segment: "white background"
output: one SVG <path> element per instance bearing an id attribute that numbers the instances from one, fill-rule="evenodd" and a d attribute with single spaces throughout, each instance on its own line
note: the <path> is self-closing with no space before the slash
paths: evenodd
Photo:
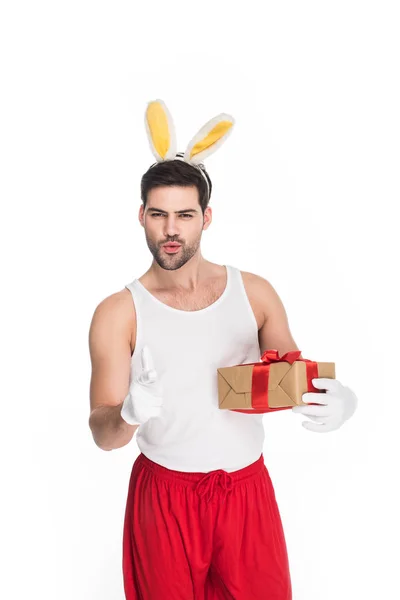
<path id="1" fill-rule="evenodd" d="M 88 426 L 90 366 L 87 332 L 97 303 L 146 271 L 152 259 L 138 221 L 140 177 L 154 160 L 145 135 L 144 112 L 148 101 L 161 97 L 172 111 L 181 152 L 204 122 L 223 111 L 237 119 L 231 138 L 205 162 L 214 186 L 211 202 L 214 223 L 202 237 L 202 254 L 209 260 L 257 273 L 272 282 L 284 302 L 295 341 L 307 359 L 335 361 L 337 378 L 358 393 L 359 409 L 340 430 L 322 435 L 303 429 L 303 416 L 287 411 L 264 417 L 266 431 L 265 458 L 274 483 L 288 544 L 294 600 L 349 600 L 399 597 L 398 562 L 399 535 L 398 446 L 399 407 L 398 226 L 400 137 L 399 20 L 395 2 L 311 2 L 141 2 L 115 1 L 21 2 L 3 1 L 0 15 L 1 281 L 1 563 L 0 596 L 9 600 L 28 598 L 67 600 L 122 600 L 122 527 L 130 469 L 139 452 L 135 440 L 118 451 L 102 452 L 94 443 Z"/>

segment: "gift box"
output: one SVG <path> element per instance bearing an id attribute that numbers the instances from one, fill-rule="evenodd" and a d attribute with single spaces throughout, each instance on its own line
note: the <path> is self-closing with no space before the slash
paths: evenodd
<path id="1" fill-rule="evenodd" d="M 276 349 L 265 350 L 261 357 L 261 362 L 236 365 L 217 369 L 219 408 L 250 414 L 264 413 L 290 409 L 298 405 L 306 405 L 302 400 L 302 395 L 307 392 L 325 393 L 325 390 L 313 387 L 312 378 L 335 378 L 335 362 L 316 362 L 300 357 L 301 350 L 288 352 L 281 357 Z"/>

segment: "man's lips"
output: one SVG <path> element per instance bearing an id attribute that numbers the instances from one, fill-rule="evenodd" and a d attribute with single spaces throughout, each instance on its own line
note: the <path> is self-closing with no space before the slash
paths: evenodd
<path id="1" fill-rule="evenodd" d="M 181 245 L 176 243 L 167 243 L 162 246 L 165 251 L 166 252 L 170 254 L 175 253 L 180 249 Z"/>

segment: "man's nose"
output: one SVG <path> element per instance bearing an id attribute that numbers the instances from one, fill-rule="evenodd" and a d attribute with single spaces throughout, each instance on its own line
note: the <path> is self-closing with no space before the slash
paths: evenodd
<path id="1" fill-rule="evenodd" d="M 172 215 L 171 215 L 167 217 L 165 225 L 165 234 L 169 237 L 173 236 L 178 234 L 178 226 L 176 217 Z"/>

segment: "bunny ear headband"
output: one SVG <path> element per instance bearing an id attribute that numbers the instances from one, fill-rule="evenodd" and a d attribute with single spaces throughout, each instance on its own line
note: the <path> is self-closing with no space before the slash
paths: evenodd
<path id="1" fill-rule="evenodd" d="M 176 130 L 171 115 L 165 103 L 158 99 L 148 103 L 145 115 L 145 122 L 146 130 L 152 152 L 157 161 L 152 167 L 163 161 L 179 159 L 184 161 L 199 169 L 206 181 L 209 193 L 209 183 L 202 169 L 202 161 L 218 149 L 231 133 L 235 121 L 231 115 L 225 113 L 221 113 L 207 122 L 190 141 L 184 153 L 177 153 Z"/>

